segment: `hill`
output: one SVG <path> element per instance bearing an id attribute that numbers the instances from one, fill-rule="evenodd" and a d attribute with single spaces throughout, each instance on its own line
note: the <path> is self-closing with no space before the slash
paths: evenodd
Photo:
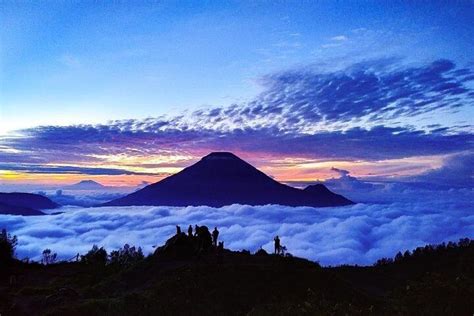
<path id="1" fill-rule="evenodd" d="M 189 206 L 205 205 L 219 207 L 236 203 L 241 204 L 255 205 L 276 204 L 291 206 L 311 206 L 315 207 L 348 205 L 354 203 L 349 200 L 328 190 L 303 190 L 291 187 L 276 181 L 246 162 L 231 153 L 225 152 L 215 152 L 203 157 L 200 161 L 176 174 L 168 177 L 159 182 L 149 185 L 144 188 L 126 196 L 103 204 L 105 206 L 146 205 Z"/>
<path id="2" fill-rule="evenodd" d="M 55 203 L 48 198 L 44 196 L 38 194 L 26 193 L 0 193 L 0 213 L 4 214 L 23 215 L 44 215 L 44 213 L 38 210 L 49 209 L 53 209 L 59 207 L 59 205 Z"/>
<path id="3" fill-rule="evenodd" d="M 261 250 L 254 254 L 245 251 L 235 252 L 224 249 L 220 250 L 196 251 L 200 241 L 182 234 L 173 237 L 148 258 L 132 260 L 134 252 L 127 248 L 111 254 L 106 265 L 106 251 L 97 248 L 93 249 L 78 262 L 45 265 L 18 262 L 5 273 L 0 273 L 0 313 L 7 315 L 184 315 L 418 315 L 471 315 L 474 310 L 474 272 L 472 268 L 474 257 L 474 242 L 466 239 L 457 244 L 452 243 L 434 248 L 429 246 L 415 250 L 412 254 L 393 259 L 383 259 L 377 265 L 370 267 L 345 266 L 323 268 L 316 263 L 295 257 L 271 255 Z"/>

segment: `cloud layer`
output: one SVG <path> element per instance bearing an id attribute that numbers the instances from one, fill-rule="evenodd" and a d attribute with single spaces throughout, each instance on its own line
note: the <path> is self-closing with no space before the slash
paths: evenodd
<path id="1" fill-rule="evenodd" d="M 348 264 L 371 264 L 381 257 L 392 256 L 397 252 L 430 243 L 438 243 L 465 237 L 474 238 L 474 206 L 471 192 L 452 192 L 448 195 L 439 197 L 437 193 L 425 196 L 425 200 L 403 201 L 387 204 L 358 204 L 353 206 L 333 208 L 287 207 L 275 205 L 259 206 L 232 205 L 220 208 L 203 207 L 190 207 L 182 208 L 160 207 L 70 208 L 63 214 L 39 217 L 28 217 L 0 215 L 0 224 L 19 237 L 18 257 L 38 258 L 44 248 L 50 248 L 62 258 L 71 258 L 77 253 L 84 253 L 95 244 L 106 247 L 109 251 L 128 243 L 142 246 L 147 253 L 153 251 L 153 246 L 163 244 L 175 231 L 175 224 L 185 228 L 190 224 L 206 225 L 210 227 L 218 226 L 226 247 L 235 250 L 247 249 L 255 251 L 262 247 L 271 252 L 273 238 L 277 233 L 292 254 L 318 261 L 325 265 Z"/>
<path id="2" fill-rule="evenodd" d="M 400 59 L 391 58 L 379 60 L 371 60 L 349 66 L 343 69 L 330 71 L 310 66 L 267 75 L 259 80 L 264 90 L 252 100 L 239 104 L 196 111 L 177 116 L 113 121 L 106 124 L 66 126 L 42 126 L 19 131 L 19 135 L 0 138 L 0 169 L 31 173 L 73 173 L 111 175 L 136 174 L 141 175 L 158 174 L 157 168 L 178 167 L 188 164 L 190 160 L 216 150 L 226 150 L 253 155 L 305 157 L 314 159 L 375 160 L 456 153 L 472 149 L 474 141 L 473 126 L 467 121 L 443 125 L 431 122 L 436 118 L 474 106 L 473 69 L 460 67 L 447 59 L 419 65 L 406 65 Z M 188 161 L 181 159 L 171 163 L 165 159 L 159 162 L 149 161 L 149 157 L 174 155 L 178 153 L 188 156 Z M 138 159 L 130 162 L 110 161 L 109 157 L 124 154 Z M 424 120 L 427 124 L 419 125 Z"/>

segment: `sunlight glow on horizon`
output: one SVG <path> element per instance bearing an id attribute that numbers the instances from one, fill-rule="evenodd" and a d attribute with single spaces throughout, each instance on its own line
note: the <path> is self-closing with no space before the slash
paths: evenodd
<path id="1" fill-rule="evenodd" d="M 338 177 L 336 172 L 332 171 L 331 168 L 350 170 L 351 176 L 366 179 L 394 176 L 398 177 L 419 175 L 429 170 L 441 167 L 446 156 L 427 156 L 398 159 L 391 159 L 380 161 L 323 161 L 297 157 L 293 158 L 285 157 L 280 160 L 273 158 L 269 160 L 260 158 L 254 159 L 248 156 L 250 163 L 254 163 L 255 167 L 280 182 L 316 182 Z M 87 165 L 89 167 L 116 168 L 129 171 L 151 173 L 147 175 L 132 174 L 116 175 L 59 174 L 51 173 L 33 173 L 6 171 L 0 172 L 0 180 L 6 184 L 67 185 L 73 184 L 83 180 L 94 180 L 106 186 L 131 187 L 139 185 L 144 181 L 151 183 L 157 182 L 168 176 L 176 173 L 198 161 L 201 157 L 192 157 L 188 155 L 178 156 L 171 156 L 168 160 L 162 154 L 148 160 L 142 157 L 134 157 L 121 155 L 113 156 L 107 156 L 107 161 L 99 164 Z M 170 164 L 178 162 L 179 166 L 158 168 L 134 167 L 129 163 L 146 165 L 158 162 Z M 87 167 L 84 165 L 67 164 L 67 166 L 82 167 Z M 66 166 L 61 164 L 49 164 L 48 166 Z M 107 163 L 114 160 L 115 164 Z M 126 162 L 122 166 L 119 162 Z"/>

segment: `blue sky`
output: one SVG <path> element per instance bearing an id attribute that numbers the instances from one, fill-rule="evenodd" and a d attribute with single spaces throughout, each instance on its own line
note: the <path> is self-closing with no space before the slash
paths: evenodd
<path id="1" fill-rule="evenodd" d="M 329 178 L 331 167 L 350 169 L 356 176 L 392 178 L 425 173 L 470 154 L 473 142 L 474 92 L 473 70 L 474 6 L 473 1 L 439 2 L 360 1 L 276 2 L 272 1 L 146 2 L 99 3 L 89 2 L 4 2 L 0 3 L 0 167 L 2 179 L 6 181 L 74 181 L 93 175 L 114 184 L 110 177 L 114 176 L 127 183 L 175 172 L 212 149 L 236 151 L 279 179 L 302 180 Z"/>
<path id="2" fill-rule="evenodd" d="M 141 118 L 209 106 L 222 106 L 249 99 L 261 90 L 256 80 L 259 76 L 300 65 L 319 63 L 330 63 L 329 67 L 373 57 L 402 56 L 408 61 L 421 62 L 438 58 L 446 58 L 462 64 L 472 62 L 470 52 L 474 51 L 473 2 L 394 3 L 390 2 L 278 2 L 165 2 L 100 4 L 83 2 L 16 3 L 2 2 L 1 61 L 2 68 L 1 89 L 2 131 L 44 124 L 64 124 L 104 122 L 111 119 Z"/>

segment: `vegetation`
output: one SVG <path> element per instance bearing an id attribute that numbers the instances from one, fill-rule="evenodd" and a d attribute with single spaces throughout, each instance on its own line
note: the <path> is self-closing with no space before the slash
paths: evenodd
<path id="1" fill-rule="evenodd" d="M 17 245 L 17 238 L 16 236 L 12 236 L 5 230 L 7 229 L 2 229 L 2 230 L 0 234 L 0 268 L 2 264 L 9 264 L 14 258 L 15 249 Z"/>
<path id="2" fill-rule="evenodd" d="M 421 314 L 426 315 L 471 315 L 474 311 L 474 268 L 474 241 L 463 239 L 458 242 L 424 247 L 398 254 L 392 259 L 383 258 L 371 267 L 344 266 L 324 268 L 315 263 L 295 257 L 271 255 L 260 249 L 255 255 L 247 251 L 235 252 L 223 249 L 209 248 L 203 252 L 201 237 L 177 234 L 153 254 L 145 258 L 140 248 L 127 245 L 108 254 L 106 250 L 95 246 L 78 261 L 69 262 L 29 263 L 13 260 L 12 270 L 0 277 L 0 314 L 29 315 L 33 314 L 52 315 L 168 315 L 185 314 L 200 315 L 205 314 L 246 315 L 395 315 Z M 7 240 L 12 241 L 17 238 L 9 236 Z"/>
<path id="3" fill-rule="evenodd" d="M 53 264 L 56 262 L 57 254 L 52 252 L 50 249 L 45 249 L 42 254 L 43 257 L 42 258 L 41 263 L 45 265 Z"/>
<path id="4" fill-rule="evenodd" d="M 109 264 L 113 266 L 124 267 L 129 267 L 143 260 L 144 256 L 141 248 L 136 249 L 133 245 L 131 248 L 128 244 L 125 244 L 123 248 L 111 252 L 109 256 Z"/>
<path id="5" fill-rule="evenodd" d="M 108 257 L 107 252 L 103 247 L 99 248 L 97 245 L 93 245 L 92 249 L 86 254 L 82 256 L 80 261 L 83 263 L 91 265 L 104 265 L 107 263 L 107 259 Z"/>

